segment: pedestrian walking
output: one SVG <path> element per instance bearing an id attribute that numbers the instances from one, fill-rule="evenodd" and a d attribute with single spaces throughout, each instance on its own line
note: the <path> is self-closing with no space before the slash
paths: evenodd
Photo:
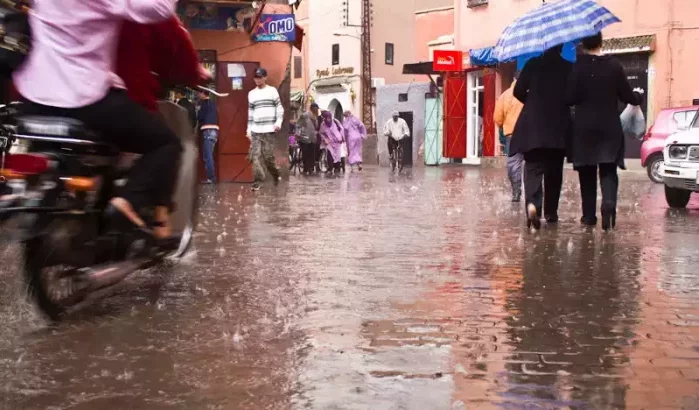
<path id="1" fill-rule="evenodd" d="M 398 148 L 404 138 L 410 137 L 410 130 L 405 120 L 400 117 L 398 111 L 394 111 L 392 114 L 392 118 L 388 120 L 384 126 L 384 135 L 388 137 L 388 148 L 389 156 L 391 159 L 391 165 L 394 171 L 397 165 L 399 170 L 403 168 L 402 158 L 396 158 Z"/>
<path id="2" fill-rule="evenodd" d="M 319 133 L 320 127 L 322 121 L 318 104 L 312 103 L 310 106 L 310 114 L 309 118 L 315 129 L 315 136 L 316 140 L 315 145 L 315 155 L 314 159 L 315 165 L 315 171 L 319 173 L 321 172 L 321 168 L 320 164 L 321 158 L 321 152 L 323 144 Z"/>
<path id="3" fill-rule="evenodd" d="M 345 111 L 344 116 L 345 119 L 343 125 L 345 132 L 345 138 L 348 150 L 348 161 L 352 171 L 354 171 L 354 167 L 357 166 L 358 170 L 361 171 L 363 162 L 362 157 L 362 148 L 364 139 L 367 137 L 367 132 L 364 124 L 349 111 Z"/>
<path id="4" fill-rule="evenodd" d="M 205 183 L 210 184 L 216 183 L 216 176 L 214 154 L 215 146 L 218 140 L 219 130 L 217 108 L 215 102 L 210 98 L 209 91 L 203 90 L 199 92 L 200 106 L 198 117 L 198 121 L 202 137 L 203 147 L 203 157 L 207 178 Z"/>
<path id="5" fill-rule="evenodd" d="M 276 185 L 280 179 L 280 172 L 274 157 L 274 149 L 277 133 L 281 128 L 284 112 L 277 89 L 267 84 L 267 71 L 263 68 L 259 68 L 255 71 L 254 80 L 257 87 L 249 92 L 248 99 L 249 103 L 247 137 L 251 141 L 250 156 L 253 166 L 254 182 L 252 188 L 253 192 L 259 190 L 266 177 L 266 169 L 271 175 Z"/>
<path id="6" fill-rule="evenodd" d="M 581 223 L 590 226 L 596 225 L 597 175 L 598 171 L 602 194 L 601 214 L 603 230 L 614 229 L 616 222 L 616 211 L 619 182 L 617 171 L 617 167 L 624 169 L 624 138 L 619 113 L 619 101 L 636 106 L 642 103 L 644 90 L 640 89 L 632 90 L 622 66 L 614 57 L 602 55 L 602 33 L 582 39 L 582 47 L 585 53 L 579 56 L 572 71 L 568 91 L 568 101 L 576 109 L 573 128 L 572 159 L 574 167 L 578 172 L 582 205 L 582 214 Z"/>
<path id="7" fill-rule="evenodd" d="M 311 175 L 313 172 L 315 167 L 316 149 L 316 129 L 310 117 L 312 115 L 308 112 L 303 112 L 297 123 L 296 128 L 298 137 L 297 140 L 301 147 L 302 163 L 302 167 L 304 175 Z"/>
<path id="8" fill-rule="evenodd" d="M 563 167 L 565 152 L 571 129 L 570 109 L 566 97 L 568 79 L 573 65 L 561 57 L 562 47 L 556 47 L 547 51 L 540 57 L 534 58 L 526 64 L 514 89 L 514 95 L 524 106 L 516 124 L 510 147 L 512 154 L 522 153 L 525 161 L 524 170 L 527 224 L 539 230 L 542 210 L 548 223 L 558 223 L 558 209 L 563 177 Z"/>
<path id="9" fill-rule="evenodd" d="M 344 141 L 344 136 L 345 132 L 343 127 L 338 120 L 333 118 L 332 114 L 328 111 L 323 111 L 322 116 L 323 120 L 320 127 L 320 134 L 326 146 L 329 166 L 328 173 L 333 173 L 338 176 L 341 171 L 342 157 L 342 145 Z"/>
<path id="10" fill-rule="evenodd" d="M 512 188 L 512 202 L 520 202 L 522 189 L 522 170 L 524 157 L 522 153 L 510 153 L 510 143 L 515 126 L 523 108 L 523 104 L 518 100 L 513 95 L 519 73 L 515 73 L 515 78 L 511 86 L 501 95 L 496 104 L 494 116 L 494 122 L 500 129 L 505 138 L 505 152 L 507 156 L 507 172 Z"/>

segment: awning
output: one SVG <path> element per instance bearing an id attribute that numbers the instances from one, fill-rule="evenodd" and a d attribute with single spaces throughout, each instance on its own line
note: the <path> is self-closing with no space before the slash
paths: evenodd
<path id="1" fill-rule="evenodd" d="M 474 49 L 469 50 L 470 61 L 472 66 L 490 66 L 495 65 L 499 62 L 494 58 L 493 52 L 494 48 L 492 47 L 488 47 L 484 48 Z"/>
<path id="2" fill-rule="evenodd" d="M 403 74 L 424 75 L 439 75 L 439 72 L 434 71 L 432 61 L 424 62 L 405 64 L 403 66 Z"/>
<path id="3" fill-rule="evenodd" d="M 628 53 L 651 52 L 655 51 L 655 35 L 645 35 L 640 36 L 617 38 L 611 38 L 603 40 L 603 52 L 606 54 L 624 54 Z"/>
<path id="4" fill-rule="evenodd" d="M 305 94 L 304 91 L 300 90 L 298 91 L 291 91 L 290 94 L 290 102 L 301 103 L 303 100 Z"/>
<path id="5" fill-rule="evenodd" d="M 304 34 L 304 29 L 297 24 L 295 27 L 295 38 L 294 47 L 298 49 L 300 51 L 302 51 L 302 47 L 305 33 Z"/>

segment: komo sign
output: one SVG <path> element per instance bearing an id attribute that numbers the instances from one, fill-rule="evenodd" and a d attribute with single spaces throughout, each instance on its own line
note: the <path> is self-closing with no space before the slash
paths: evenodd
<path id="1" fill-rule="evenodd" d="M 435 50 L 433 58 L 433 70 L 439 72 L 457 72 L 463 70 L 463 57 L 461 51 L 447 50 Z"/>
<path id="2" fill-rule="evenodd" d="M 253 32 L 253 40 L 257 42 L 296 42 L 296 27 L 294 14 L 262 14 L 258 23 Z"/>

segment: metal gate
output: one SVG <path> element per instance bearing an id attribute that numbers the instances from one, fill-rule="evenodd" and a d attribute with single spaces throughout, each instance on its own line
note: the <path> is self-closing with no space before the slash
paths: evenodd
<path id="1" fill-rule="evenodd" d="M 458 159 L 466 157 L 466 104 L 467 100 L 466 95 L 466 74 L 463 72 L 446 73 L 444 88 L 444 125 L 445 135 L 443 147 L 443 156 L 446 158 L 454 158 Z"/>
<path id="2" fill-rule="evenodd" d="M 425 109 L 425 126 L 424 149 L 424 159 L 425 165 L 438 165 L 444 162 L 443 153 L 443 101 L 441 93 L 436 93 L 435 97 L 426 98 Z"/>

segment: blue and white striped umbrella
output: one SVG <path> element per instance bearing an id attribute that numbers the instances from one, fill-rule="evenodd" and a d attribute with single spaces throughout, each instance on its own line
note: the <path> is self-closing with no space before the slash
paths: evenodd
<path id="1" fill-rule="evenodd" d="M 594 35 L 605 27 L 621 20 L 604 7 L 591 0 L 560 0 L 550 3 L 546 3 L 517 19 L 506 28 L 494 49 L 494 57 L 499 61 L 508 61 L 521 56 L 529 56 L 538 55 L 551 48 L 569 42 L 576 41 L 588 36 Z"/>

